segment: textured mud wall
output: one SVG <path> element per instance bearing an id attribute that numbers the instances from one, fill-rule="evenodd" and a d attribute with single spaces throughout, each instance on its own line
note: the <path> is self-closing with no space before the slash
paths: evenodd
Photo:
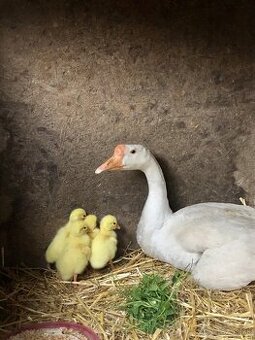
<path id="1" fill-rule="evenodd" d="M 121 234 L 121 249 L 135 239 L 135 229 L 147 192 L 146 183 L 141 173 L 132 172 L 115 173 L 96 176 L 93 171 L 112 151 L 115 144 L 125 142 L 146 144 L 157 156 L 163 168 L 167 180 L 171 205 L 174 210 L 190 204 L 205 201 L 238 202 L 239 195 L 247 198 L 250 204 L 254 204 L 255 80 L 255 26 L 253 1 L 95 1 L 2 1 L 0 3 L 1 54 L 0 59 L 0 124 L 0 244 L 4 247 L 6 264 L 25 263 L 29 265 L 44 264 L 43 251 L 59 225 L 64 222 L 72 208 L 82 205 L 87 211 L 97 213 L 100 217 L 107 213 L 115 213 L 123 227 Z"/>

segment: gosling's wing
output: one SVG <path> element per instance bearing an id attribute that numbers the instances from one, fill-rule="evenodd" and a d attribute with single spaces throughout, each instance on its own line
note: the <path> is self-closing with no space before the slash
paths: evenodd
<path id="1" fill-rule="evenodd" d="M 46 260 L 49 263 L 55 263 L 61 253 L 63 251 L 68 234 L 68 230 L 65 225 L 65 227 L 60 228 L 47 249 L 45 254 Z"/>

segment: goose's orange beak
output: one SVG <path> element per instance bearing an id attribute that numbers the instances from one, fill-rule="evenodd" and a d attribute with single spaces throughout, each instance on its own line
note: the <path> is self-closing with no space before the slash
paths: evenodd
<path id="1" fill-rule="evenodd" d="M 123 158 L 126 150 L 126 146 L 121 144 L 115 147 L 113 156 L 110 158 L 96 169 L 95 173 L 98 174 L 104 171 L 111 170 L 119 170 L 123 168 Z"/>

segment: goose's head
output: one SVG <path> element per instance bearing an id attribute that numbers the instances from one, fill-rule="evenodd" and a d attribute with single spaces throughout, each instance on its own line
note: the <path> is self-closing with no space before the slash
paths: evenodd
<path id="1" fill-rule="evenodd" d="M 151 153 L 147 148 L 142 145 L 133 145 L 129 144 L 127 145 L 120 144 L 115 147 L 114 152 L 111 158 L 110 158 L 96 169 L 95 173 L 98 174 L 104 171 L 109 170 L 143 170 L 146 166 L 151 157 Z"/>

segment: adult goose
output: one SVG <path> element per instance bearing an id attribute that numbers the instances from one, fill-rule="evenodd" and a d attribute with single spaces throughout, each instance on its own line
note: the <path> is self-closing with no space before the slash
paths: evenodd
<path id="1" fill-rule="evenodd" d="M 137 240 L 143 251 L 148 255 L 159 260 L 169 263 L 180 269 L 191 271 L 194 279 L 202 286 L 210 289 L 231 290 L 237 289 L 245 286 L 255 279 L 255 209 L 245 206 L 226 203 L 202 203 L 186 207 L 174 213 L 170 210 L 167 194 L 166 185 L 162 171 L 156 159 L 148 149 L 141 145 L 119 145 L 115 148 L 113 156 L 95 170 L 97 174 L 107 170 L 141 170 L 147 178 L 149 192 L 137 229 Z"/>

